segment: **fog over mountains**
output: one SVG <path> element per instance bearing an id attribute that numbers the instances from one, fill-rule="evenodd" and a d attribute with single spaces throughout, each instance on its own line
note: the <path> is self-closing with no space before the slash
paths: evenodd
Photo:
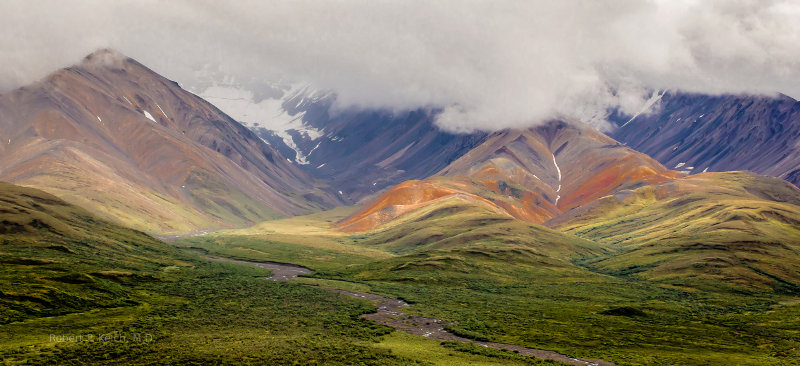
<path id="1" fill-rule="evenodd" d="M 9 365 L 551 365 L 800 365 L 800 86 L 800 0 L 745 1 L 711 0 L 496 1 L 468 0 L 214 1 L 206 0 L 30 1 L 0 0 L 0 224 L 0 360 Z"/>
<path id="2" fill-rule="evenodd" d="M 394 111 L 433 107 L 443 110 L 436 117 L 437 124 L 450 131 L 493 130 L 511 127 L 526 127 L 562 116 L 581 120 L 607 131 L 613 126 L 606 122 L 606 109 L 613 106 L 633 115 L 654 90 L 673 90 L 711 94 L 734 93 L 800 95 L 798 84 L 800 52 L 796 45 L 800 39 L 800 4 L 794 1 L 713 1 L 505 2 L 417 1 L 387 2 L 241 1 L 234 3 L 183 1 L 85 1 L 72 2 L 44 1 L 31 5 L 19 0 L 0 3 L 0 19 L 7 29 L 0 38 L 3 49 L 0 88 L 6 91 L 31 82 L 99 48 L 113 47 L 197 92 L 228 79 L 254 95 L 256 104 L 280 81 L 311 84 L 316 89 L 337 92 L 336 109 L 352 107 L 386 109 Z M 40 50 L 48 49 L 49 58 L 38 57 Z"/>

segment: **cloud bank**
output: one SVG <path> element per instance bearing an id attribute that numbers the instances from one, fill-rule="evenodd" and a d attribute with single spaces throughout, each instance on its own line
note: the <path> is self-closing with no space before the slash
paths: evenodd
<path id="1" fill-rule="evenodd" d="M 635 114 L 655 88 L 707 93 L 784 93 L 797 98 L 800 94 L 800 1 L 783 0 L 541 1 L 402 0 L 322 1 L 299 0 L 218 2 L 190 0 L 88 1 L 0 1 L 0 92 L 35 81 L 58 68 L 73 64 L 97 48 L 112 47 L 196 91 L 215 83 L 236 83 L 256 95 L 274 93 L 274 81 L 305 83 L 337 93 L 339 107 L 406 109 L 425 107 L 443 108 L 437 123 L 453 131 L 529 126 L 554 117 L 582 119 L 604 128 L 603 112 L 612 106 Z"/>

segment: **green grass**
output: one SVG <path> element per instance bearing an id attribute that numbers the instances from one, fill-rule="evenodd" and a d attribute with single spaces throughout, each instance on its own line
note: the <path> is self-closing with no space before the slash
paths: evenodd
<path id="1" fill-rule="evenodd" d="M 249 228 L 219 231 L 208 235 L 178 239 L 172 244 L 179 248 L 200 250 L 206 254 L 247 260 L 284 262 L 312 267 L 318 271 L 334 271 L 343 269 L 349 266 L 367 263 L 379 259 L 392 257 L 394 254 L 378 249 L 354 245 L 355 240 L 333 229 L 334 223 L 352 212 L 353 208 L 339 208 L 333 210 L 300 217 L 264 222 Z"/>
<path id="2" fill-rule="evenodd" d="M 543 256 L 564 259 L 573 256 L 595 256 L 608 251 L 602 247 L 593 242 L 568 235 L 540 226 L 514 219 L 470 202 L 453 198 L 427 206 L 399 217 L 395 222 L 370 232 L 350 236 L 355 243 L 368 248 L 376 248 L 396 254 L 408 254 L 424 250 L 459 248 L 475 245 L 480 246 L 523 246 Z"/>
<path id="3" fill-rule="evenodd" d="M 392 334 L 392 329 L 358 318 L 360 314 L 374 311 L 375 306 L 370 302 L 295 283 L 278 283 L 261 279 L 268 272 L 259 268 L 234 264 L 196 261 L 194 266 L 163 272 L 157 280 L 134 287 L 139 305 L 94 310 L 58 316 L 29 319 L 25 321 L 0 325 L 0 357 L 6 365 L 26 364 L 97 365 L 142 364 L 200 365 L 205 364 L 330 364 L 363 365 L 457 364 L 461 361 L 479 360 L 487 364 L 538 364 L 526 358 L 503 352 L 487 353 L 473 348 L 445 347 L 436 341 L 416 338 L 403 343 L 404 335 Z M 50 335 L 83 336 L 83 342 L 56 342 Z M 445 352 L 438 362 L 435 353 L 439 351 Z M 424 353 L 411 352 L 414 348 L 428 350 Z M 104 341 L 98 339 L 101 334 L 109 338 Z"/>
<path id="4" fill-rule="evenodd" d="M 318 278 L 298 277 L 293 280 L 294 283 L 319 287 L 360 292 L 369 292 L 371 288 L 367 285 L 362 283 Z"/>
<path id="5" fill-rule="evenodd" d="M 309 286 L 314 285 L 362 290 L 367 286 L 358 283 L 304 278 L 305 283 L 281 283 L 263 280 L 269 270 L 233 263 L 207 262 L 197 252 L 177 250 L 145 234 L 97 219 L 85 211 L 39 191 L 7 185 L 0 190 L 2 223 L 0 237 L 0 315 L 0 364 L 110 365 L 129 364 L 203 365 L 210 364 L 258 364 L 429 365 L 428 357 L 394 353 L 384 345 L 378 346 L 393 330 L 358 317 L 376 309 L 373 303 Z M 310 264 L 337 263 L 329 268 L 345 269 L 352 258 L 351 254 L 313 246 L 302 247 L 283 243 L 264 251 L 242 250 L 244 256 L 261 258 L 271 256 L 288 261 L 306 257 Z M 451 358 L 457 360 L 475 358 L 470 351 L 451 350 Z M 504 364 L 525 363 L 506 357 L 483 355 L 482 359 L 499 359 Z M 421 340 L 433 348 L 438 342 Z M 363 262 L 376 259 L 364 256 Z"/>
<path id="6" fill-rule="evenodd" d="M 58 315 L 94 309 L 136 305 L 136 301 L 130 287 L 153 280 L 153 274 L 163 267 L 186 265 L 175 249 L 143 233 L 97 219 L 88 212 L 41 191 L 0 183 L 0 220 L 3 224 L 0 241 L 0 324 L 38 317 Z"/>
<path id="7" fill-rule="evenodd" d="M 236 236 L 216 234 L 217 235 L 179 239 L 173 244 L 179 248 L 193 248 L 202 250 L 210 256 L 220 256 L 238 259 L 260 261 L 272 261 L 297 264 L 313 268 L 318 271 L 331 271 L 342 270 L 348 266 L 362 264 L 374 261 L 374 257 L 356 254 L 358 248 L 348 247 L 346 252 L 341 251 L 326 245 L 322 246 L 303 245 L 291 242 L 276 241 L 257 236 Z M 312 238 L 303 238 L 304 242 L 308 243 Z"/>
<path id="8" fill-rule="evenodd" d="M 36 364 L 141 364 L 160 363 L 181 365 L 192 364 L 225 363 L 314 364 L 326 360 L 336 363 L 405 364 L 404 360 L 372 346 L 381 336 L 392 330 L 360 319 L 358 315 L 375 309 L 372 304 L 301 285 L 260 280 L 266 273 L 260 269 L 222 263 L 199 264 L 195 267 L 182 269 L 165 276 L 159 281 L 137 287 L 141 301 L 147 304 L 48 318 L 41 318 L 0 326 L 2 357 L 6 363 L 29 362 Z M 119 333 L 116 341 L 52 342 L 49 335 L 97 335 Z M 152 341 L 133 341 L 136 334 L 152 336 Z"/>
<path id="9" fill-rule="evenodd" d="M 716 291 L 755 291 L 774 290 L 782 293 L 800 294 L 800 268 L 797 263 L 800 253 L 800 195 L 797 189 L 785 182 L 744 173 L 724 173 L 691 178 L 636 189 L 621 197 L 608 196 L 586 207 L 578 214 L 560 220 L 553 225 L 569 233 L 604 244 L 618 252 L 599 256 L 584 263 L 599 271 L 622 276 L 634 276 L 675 286 L 681 286 Z"/>
<path id="10" fill-rule="evenodd" d="M 572 356 L 601 359 L 627 365 L 702 365 L 706 364 L 769 365 L 800 365 L 800 297 L 789 292 L 718 287 L 711 291 L 686 281 L 675 283 L 619 272 L 600 270 L 594 263 L 628 252 L 540 227 L 449 202 L 404 216 L 403 222 L 365 234 L 345 235 L 330 228 L 347 210 L 263 223 L 253 228 L 179 240 L 174 245 L 203 251 L 179 251 L 138 232 L 97 221 L 88 214 L 60 204 L 50 206 L 25 201 L 20 207 L 31 213 L 48 213 L 38 223 L 29 214 L 17 216 L 21 231 L 0 235 L 3 265 L 0 280 L 6 314 L 15 314 L 0 325 L 0 357 L 4 364 L 294 364 L 535 364 L 539 361 L 473 345 L 433 341 L 396 332 L 358 317 L 373 310 L 375 304 L 313 287 L 318 286 L 370 292 L 403 299 L 412 304 L 405 312 L 455 322 L 447 328 L 462 336 L 552 350 Z M 204 255 L 298 263 L 316 270 L 315 275 L 288 283 L 265 282 L 266 270 L 243 265 L 202 261 Z M 110 334 L 125 335 L 127 342 L 52 342 L 49 335 Z M 130 342 L 135 334 L 152 334 L 153 342 Z"/>
<path id="11" fill-rule="evenodd" d="M 359 263 L 326 264 L 319 267 L 306 260 L 311 269 L 320 269 L 308 282 L 344 284 L 350 288 L 401 298 L 413 304 L 407 312 L 454 322 L 451 331 L 464 336 L 551 350 L 578 357 L 602 359 L 628 365 L 684 364 L 688 365 L 725 363 L 749 365 L 800 363 L 800 317 L 800 307 L 793 296 L 768 291 L 746 292 L 729 290 L 707 291 L 700 287 L 678 286 L 625 275 L 599 273 L 591 266 L 583 267 L 593 259 L 614 255 L 614 249 L 514 220 L 499 219 L 479 210 L 447 204 L 405 215 L 401 223 L 368 233 L 335 237 L 340 245 L 383 250 L 395 255 Z M 273 245 L 263 240 L 247 244 L 254 249 Z M 328 230 L 329 222 L 318 221 L 320 235 Z M 225 239 L 236 242 L 235 233 L 227 233 Z M 305 241 L 313 240 L 314 235 L 301 235 Z M 282 255 L 260 258 L 274 260 L 286 255 Z M 435 230 L 441 237 L 428 235 Z"/>
<path id="12" fill-rule="evenodd" d="M 558 351 L 569 355 L 607 360 L 629 365 L 688 364 L 712 364 L 730 362 L 734 364 L 789 364 L 800 362 L 800 355 L 796 350 L 800 337 L 799 306 L 786 306 L 773 311 L 778 298 L 700 293 L 660 287 L 644 281 L 629 280 L 566 269 L 560 274 L 554 268 L 540 268 L 534 265 L 508 265 L 505 260 L 483 260 L 473 257 L 466 260 L 470 267 L 481 270 L 465 271 L 463 266 L 447 265 L 424 269 L 419 266 L 396 266 L 401 259 L 425 264 L 442 254 L 432 253 L 432 258 L 394 258 L 384 267 L 374 263 L 368 270 L 353 272 L 351 277 L 370 285 L 372 292 L 400 297 L 414 304 L 407 312 L 457 322 L 452 331 L 465 336 Z M 620 307 L 629 307 L 644 312 L 644 316 L 605 315 L 608 311 Z"/>
<path id="13" fill-rule="evenodd" d="M 381 342 L 376 345 L 377 348 L 384 348 L 399 356 L 422 361 L 434 365 L 448 366 L 475 365 L 481 366 L 498 365 L 517 365 L 521 364 L 534 365 L 564 365 L 558 362 L 540 360 L 504 351 L 489 349 L 476 345 L 464 344 L 457 342 L 435 342 L 422 337 L 396 331 L 384 337 Z"/>

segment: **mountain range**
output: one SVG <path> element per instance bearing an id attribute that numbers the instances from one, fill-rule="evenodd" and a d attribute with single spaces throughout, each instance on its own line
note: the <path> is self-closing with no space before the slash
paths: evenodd
<path id="1" fill-rule="evenodd" d="M 611 364 L 775 364 L 800 360 L 797 350 L 800 242 L 800 103 L 786 96 L 706 95 L 656 91 L 639 114 L 628 116 L 613 110 L 608 119 L 617 126 L 605 133 L 581 121 L 559 118 L 525 128 L 455 133 L 437 126 L 437 108 L 397 111 L 337 107 L 335 94 L 300 86 L 282 88 L 259 103 L 258 118 L 276 118 L 273 124 L 234 120 L 237 108 L 256 108 L 240 99 L 208 94 L 216 106 L 119 52 L 105 49 L 31 84 L 0 96 L 0 181 L 0 211 L 0 356 L 16 362 L 172 363 L 176 364 L 257 363 L 429 364 L 444 363 L 530 364 L 537 361 L 503 349 L 556 355 L 572 364 Z M 32 340 L 54 329 L 65 332 L 152 332 L 159 339 L 152 344 L 56 344 Z M 286 267 L 306 276 L 264 282 Z M 388 313 L 387 303 L 404 312 Z M 171 245 L 155 237 L 177 239 Z"/>
<path id="2" fill-rule="evenodd" d="M 419 110 L 403 113 L 378 110 L 358 110 L 332 111 L 336 95 L 302 88 L 287 93 L 277 105 L 280 112 L 294 119 L 298 127 L 274 131 L 262 125 L 250 127 L 291 160 L 300 153 L 308 163 L 301 166 L 309 173 L 351 192 L 346 184 L 375 185 L 352 196 L 354 202 L 403 180 L 425 178 L 434 174 L 482 142 L 488 134 L 484 132 L 457 134 L 442 130 L 434 122 L 437 110 Z M 691 174 L 707 171 L 746 170 L 784 179 L 796 185 L 800 184 L 797 178 L 800 125 L 797 115 L 800 102 L 784 95 L 709 95 L 657 90 L 638 114 L 628 115 L 615 110 L 607 116 L 615 127 L 607 135 L 621 143 L 650 156 L 669 168 Z M 359 180 L 341 179 L 381 171 L 380 178 Z M 391 174 L 383 166 L 390 157 L 388 167 L 397 167 Z M 359 160 L 357 168 L 349 162 Z M 350 168 L 360 173 L 346 173 Z M 351 137 L 344 143 L 343 134 Z M 311 134 L 305 133 L 305 129 L 316 131 Z M 405 140 L 414 135 L 418 140 Z M 429 146 L 428 141 L 437 141 Z"/>
<path id="3" fill-rule="evenodd" d="M 689 172 L 745 170 L 780 178 L 800 186 L 800 102 L 786 96 L 721 95 L 717 96 L 674 92 L 656 92 L 652 111 L 634 116 L 615 115 L 614 119 L 620 127 L 611 132 L 612 137 L 629 146 L 653 157 L 670 168 Z"/>

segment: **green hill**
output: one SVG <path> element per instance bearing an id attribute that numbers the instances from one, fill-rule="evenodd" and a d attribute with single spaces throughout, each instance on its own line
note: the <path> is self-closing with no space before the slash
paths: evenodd
<path id="1" fill-rule="evenodd" d="M 454 196 L 403 215 L 389 223 L 367 234 L 352 235 L 360 245 L 377 248 L 397 254 L 407 254 L 424 250 L 433 250 L 454 249 L 470 247 L 519 247 L 542 256 L 566 260 L 576 256 L 594 256 L 607 252 L 600 246 L 590 241 L 563 234 L 554 230 L 538 225 L 533 224 L 499 213 L 483 202 L 463 199 Z"/>
<path id="2" fill-rule="evenodd" d="M 587 263 L 591 267 L 610 274 L 631 275 L 681 286 L 686 285 L 711 289 L 729 288 L 743 290 L 761 290 L 771 288 L 800 294 L 800 269 L 797 265 L 800 260 L 800 190 L 784 181 L 740 172 L 697 175 L 657 185 L 643 187 L 606 197 L 551 221 L 549 225 L 558 229 L 618 249 L 617 253 L 600 257 Z"/>
<path id="3" fill-rule="evenodd" d="M 99 219 L 83 209 L 67 203 L 54 196 L 38 190 L 0 182 L 0 276 L 0 324 L 32 317 L 49 316 L 97 308 L 121 306 L 135 302 L 126 284 L 149 280 L 158 268 L 179 264 L 173 248 L 141 232 L 125 228 Z"/>

